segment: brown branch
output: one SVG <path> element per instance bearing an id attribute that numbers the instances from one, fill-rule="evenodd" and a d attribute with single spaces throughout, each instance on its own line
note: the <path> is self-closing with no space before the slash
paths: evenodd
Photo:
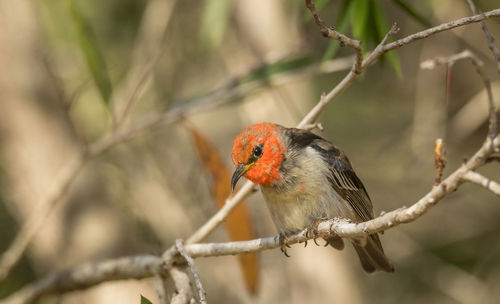
<path id="1" fill-rule="evenodd" d="M 334 30 L 334 28 L 326 26 L 316 9 L 312 0 L 305 0 L 306 7 L 310 10 L 316 23 L 318 26 L 323 36 L 340 42 L 341 46 L 347 45 L 355 49 L 356 53 L 356 60 L 352 68 L 352 71 L 357 74 L 360 74 L 362 71 L 363 51 L 362 46 L 360 41 L 352 39 Z"/>
<path id="2" fill-rule="evenodd" d="M 464 175 L 463 179 L 469 182 L 477 184 L 489 190 L 495 194 L 500 197 L 500 184 L 474 171 L 470 171 Z"/>
<path id="3" fill-rule="evenodd" d="M 479 24 L 485 35 L 486 39 L 488 43 L 488 46 L 493 55 L 497 65 L 497 69 L 500 74 L 500 54 L 496 48 L 494 44 L 494 39 L 493 37 L 488 30 L 485 23 L 482 21 L 480 21 Z M 467 0 L 468 4 L 471 9 L 472 13 L 476 15 L 478 14 L 478 11 L 475 5 L 473 0 Z"/>
<path id="4" fill-rule="evenodd" d="M 158 275 L 155 275 L 155 288 L 159 298 L 159 303 L 162 304 L 167 304 L 169 303 L 168 299 L 167 288 L 166 289 L 167 278 L 160 274 L 156 274 Z"/>
<path id="5" fill-rule="evenodd" d="M 60 293 L 76 290 L 81 290 L 101 283 L 106 281 L 130 279 L 140 279 L 153 276 L 163 263 L 160 257 L 148 255 L 134 256 L 114 259 L 98 263 L 87 263 L 76 267 L 70 270 L 57 273 L 52 273 L 33 283 L 24 287 L 13 295 L 1 301 L 1 303 L 30 303 L 42 295 Z"/>
<path id="6" fill-rule="evenodd" d="M 469 59 L 474 66 L 484 85 L 487 93 L 489 110 L 489 131 L 488 136 L 493 139 L 498 133 L 498 126 L 495 103 L 493 99 L 491 88 L 491 83 L 489 79 L 486 75 L 483 68 L 484 64 L 478 57 L 468 50 L 465 50 L 457 54 L 447 57 L 437 57 L 433 59 L 427 60 L 421 63 L 421 68 L 426 69 L 434 69 L 438 65 L 445 65 L 448 67 L 450 67 L 460 60 Z"/>
<path id="7" fill-rule="evenodd" d="M 198 272 L 195 266 L 193 258 L 191 257 L 189 253 L 185 251 L 184 245 L 182 240 L 178 239 L 175 244 L 176 249 L 183 258 L 184 258 L 188 265 L 192 274 L 194 279 L 195 285 L 198 291 L 199 301 L 201 304 L 205 304 L 207 303 L 206 298 L 206 293 L 201 283 Z"/>
<path id="8" fill-rule="evenodd" d="M 174 294 L 171 299 L 170 304 L 186 304 L 194 302 L 194 298 L 192 292 L 191 283 L 185 267 L 183 266 L 174 266 L 168 271 L 174 283 Z"/>
<path id="9" fill-rule="evenodd" d="M 430 28 L 426 30 L 410 35 L 406 37 L 393 42 L 387 44 L 383 46 L 382 51 L 383 53 L 399 48 L 415 41 L 423 39 L 435 34 L 455 28 L 473 23 L 476 23 L 481 21 L 487 19 L 500 16 L 500 9 L 495 9 L 484 13 L 462 18 Z M 367 63 L 365 59 L 366 64 L 370 64 L 372 62 L 368 62 Z"/>

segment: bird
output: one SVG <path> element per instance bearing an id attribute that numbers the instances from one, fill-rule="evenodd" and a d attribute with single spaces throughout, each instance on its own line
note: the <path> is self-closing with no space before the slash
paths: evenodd
<path id="1" fill-rule="evenodd" d="M 285 127 L 278 124 L 264 122 L 246 127 L 234 139 L 231 155 L 233 162 L 236 167 L 231 180 L 231 190 L 233 191 L 239 179 L 243 177 L 259 185 L 275 225 L 278 230 L 281 250 L 287 256 L 287 237 L 307 229 L 314 232 L 320 222 L 326 219 L 343 218 L 356 223 L 367 221 L 374 218 L 372 202 L 363 184 L 354 171 L 350 162 L 344 152 L 329 141 L 307 130 Z M 362 268 L 369 273 L 377 271 L 393 272 L 394 268 L 384 252 L 379 236 L 375 233 L 367 236 L 365 240 L 350 240 L 359 258 Z M 340 251 L 344 248 L 343 238 L 332 236 L 325 240 L 331 246 Z"/>

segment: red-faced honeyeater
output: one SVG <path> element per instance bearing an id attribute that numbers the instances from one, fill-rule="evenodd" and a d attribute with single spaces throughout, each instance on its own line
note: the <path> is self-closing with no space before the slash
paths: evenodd
<path id="1" fill-rule="evenodd" d="M 364 186 L 357 176 L 344 152 L 328 141 L 308 131 L 292 128 L 287 128 L 273 123 L 260 123 L 246 128 L 235 138 L 231 156 L 236 167 L 231 183 L 232 190 L 242 175 L 260 186 L 274 222 L 280 234 L 281 249 L 286 254 L 286 237 L 305 229 L 314 227 L 320 220 L 331 219 L 336 217 L 348 219 L 354 222 L 361 222 L 373 219 L 373 206 Z M 378 234 L 371 234 L 362 242 L 354 239 L 352 243 L 359 257 L 362 267 L 367 272 L 381 271 L 393 272 L 394 268 L 385 255 Z M 332 247 L 340 250 L 344 248 L 343 240 L 339 237 L 333 236 L 326 240 Z"/>

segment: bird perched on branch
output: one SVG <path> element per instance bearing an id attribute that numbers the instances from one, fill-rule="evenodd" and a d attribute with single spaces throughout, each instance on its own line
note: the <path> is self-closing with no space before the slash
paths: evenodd
<path id="1" fill-rule="evenodd" d="M 260 186 L 280 236 L 281 250 L 286 254 L 287 241 L 286 237 L 306 229 L 315 233 L 319 221 L 336 217 L 345 218 L 355 222 L 362 222 L 373 219 L 373 206 L 364 186 L 355 173 L 348 159 L 341 150 L 328 141 L 308 131 L 292 128 L 287 128 L 273 123 L 260 123 L 246 128 L 235 138 L 231 155 L 236 168 L 231 181 L 232 191 L 239 179 L 243 176 Z M 378 270 L 393 272 L 394 268 L 385 256 L 378 234 L 371 234 L 363 241 L 353 240 L 352 243 L 359 257 L 363 269 L 370 273 Z M 344 248 L 343 239 L 333 236 L 326 240 L 332 247 L 340 250 Z"/>

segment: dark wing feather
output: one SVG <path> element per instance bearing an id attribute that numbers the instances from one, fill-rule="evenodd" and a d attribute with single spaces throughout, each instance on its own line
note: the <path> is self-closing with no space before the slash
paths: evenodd
<path id="1" fill-rule="evenodd" d="M 373 218 L 373 209 L 371 201 L 365 187 L 355 173 L 348 159 L 343 152 L 327 141 L 323 139 L 316 139 L 309 145 L 321 154 L 330 166 L 331 175 L 329 179 L 333 188 L 348 202 L 358 215 L 362 221 L 367 221 Z"/>
<path id="2" fill-rule="evenodd" d="M 348 159 L 343 152 L 328 141 L 315 134 L 308 131 L 294 128 L 289 129 L 283 128 L 287 133 L 290 139 L 289 145 L 294 149 L 298 150 L 310 147 L 314 149 L 320 153 L 328 164 L 331 172 L 329 179 L 332 186 L 351 206 L 359 216 L 359 221 L 367 221 L 373 218 L 373 209 L 371 201 L 365 187 L 355 173 Z"/>
<path id="3" fill-rule="evenodd" d="M 296 149 L 304 149 L 309 146 L 319 152 L 328 164 L 331 174 L 329 178 L 331 185 L 337 193 L 349 203 L 358 216 L 355 222 L 367 221 L 373 218 L 373 207 L 367 191 L 361 181 L 355 173 L 348 159 L 342 151 L 329 142 L 318 136 L 307 131 L 296 129 L 282 129 L 288 133 L 290 140 L 289 144 Z M 379 238 L 377 234 L 371 234 L 366 243 L 363 247 L 355 241 L 352 241 L 365 271 L 370 272 L 378 270 L 383 270 L 389 272 L 393 272 L 394 268 L 385 255 Z M 343 245 L 342 238 L 335 239 L 329 240 L 332 246 L 338 249 L 342 249 Z"/>

